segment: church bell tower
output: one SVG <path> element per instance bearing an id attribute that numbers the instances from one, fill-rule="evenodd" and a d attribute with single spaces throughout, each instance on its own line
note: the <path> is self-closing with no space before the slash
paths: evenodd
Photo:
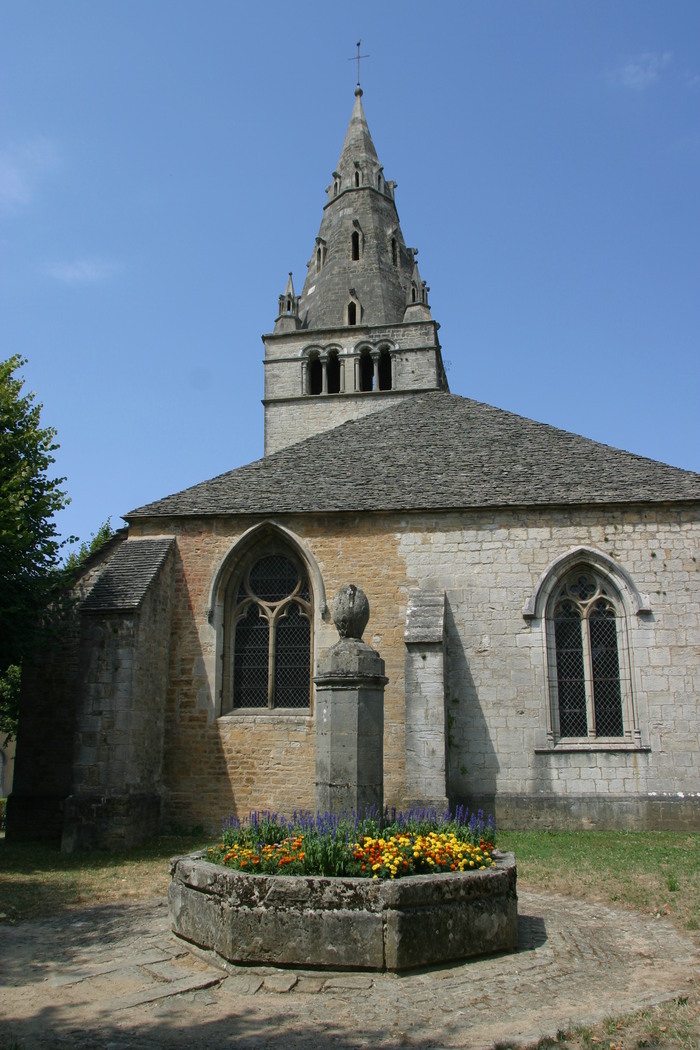
<path id="1" fill-rule="evenodd" d="M 291 272 L 279 303 L 279 310 L 273 332 L 263 337 L 265 348 L 265 454 L 327 430 L 343 422 L 386 407 L 412 395 L 430 390 L 448 390 L 437 333 L 439 326 L 431 317 L 427 286 L 418 273 L 417 250 L 405 246 L 394 198 L 396 183 L 385 178 L 368 127 L 362 103 L 362 90 L 358 83 L 352 114 L 338 162 L 329 187 L 322 221 L 311 255 L 301 296 L 296 296 Z"/>

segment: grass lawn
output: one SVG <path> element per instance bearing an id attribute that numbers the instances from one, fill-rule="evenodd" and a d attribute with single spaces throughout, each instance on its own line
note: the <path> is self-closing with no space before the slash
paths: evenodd
<path id="1" fill-rule="evenodd" d="M 498 833 L 498 848 L 516 853 L 519 889 L 555 893 L 590 902 L 599 902 L 659 917 L 659 921 L 670 922 L 700 945 L 700 835 L 626 832 L 505 832 Z M 16 922 L 102 902 L 141 899 L 165 895 L 169 881 L 168 858 L 212 843 L 202 837 L 162 837 L 133 852 L 61 854 L 58 850 L 32 844 L 10 844 L 0 837 L 0 922 Z M 615 1018 L 596 1028 L 563 1033 L 551 1045 L 566 1050 L 655 1050 L 698 1050 L 700 1046 L 700 998 L 696 996 L 687 1001 L 670 1002 L 628 1018 Z"/>

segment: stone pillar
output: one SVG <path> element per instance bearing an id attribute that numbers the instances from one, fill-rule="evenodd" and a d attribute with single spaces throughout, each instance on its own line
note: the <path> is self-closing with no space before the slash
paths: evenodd
<path id="1" fill-rule="evenodd" d="M 372 351 L 371 355 L 373 364 L 373 391 L 375 392 L 379 391 L 379 363 L 380 355 L 378 351 Z"/>
<path id="2" fill-rule="evenodd" d="M 353 585 L 346 585 L 339 592 L 333 604 L 333 618 L 341 640 L 320 655 L 315 679 L 316 689 L 316 805 L 319 812 L 365 811 L 371 807 L 383 810 L 383 719 L 385 676 L 385 664 L 379 655 L 361 639 L 369 617 L 369 604 L 364 593 Z"/>
<path id="3" fill-rule="evenodd" d="M 448 806 L 447 729 L 445 686 L 445 592 L 415 591 L 409 597 L 405 634 L 406 806 L 414 804 L 442 808 Z"/>

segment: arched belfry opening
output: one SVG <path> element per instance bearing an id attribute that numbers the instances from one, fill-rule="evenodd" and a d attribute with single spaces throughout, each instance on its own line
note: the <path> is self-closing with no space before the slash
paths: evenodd
<path id="1" fill-rule="evenodd" d="M 360 233 L 356 230 L 352 232 L 351 239 L 351 256 L 353 261 L 359 261 L 360 257 Z"/>
<path id="2" fill-rule="evenodd" d="M 322 391 L 322 362 L 317 354 L 309 359 L 308 364 L 308 382 L 307 389 L 309 394 L 314 395 L 319 395 Z"/>
<path id="3" fill-rule="evenodd" d="M 374 365 L 370 351 L 366 349 L 361 352 L 358 368 L 359 372 L 358 378 L 359 382 L 359 390 L 362 392 L 371 392 L 374 388 Z"/>
<path id="4" fill-rule="evenodd" d="M 329 394 L 335 394 L 340 392 L 340 362 L 338 352 L 334 350 L 329 352 L 327 362 L 327 385 Z"/>
<path id="5" fill-rule="evenodd" d="M 349 326 L 355 326 L 357 323 L 357 304 L 352 300 L 347 307 L 347 322 Z"/>
<path id="6" fill-rule="evenodd" d="M 391 355 L 388 349 L 385 348 L 380 351 L 378 366 L 378 381 L 379 389 L 383 391 L 392 389 L 392 364 Z"/>

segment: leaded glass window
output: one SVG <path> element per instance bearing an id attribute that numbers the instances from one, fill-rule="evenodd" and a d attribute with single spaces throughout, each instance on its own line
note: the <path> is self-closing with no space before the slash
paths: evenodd
<path id="1" fill-rule="evenodd" d="M 284 554 L 270 553 L 251 560 L 231 589 L 227 654 L 228 671 L 227 680 L 232 696 L 232 708 L 308 708 L 310 704 L 312 607 L 308 577 L 300 562 Z"/>
<path id="2" fill-rule="evenodd" d="M 550 684 L 553 695 L 553 710 L 556 735 L 563 738 L 616 738 L 624 736 L 623 703 L 623 685 L 629 686 L 622 672 L 620 639 L 624 636 L 624 624 L 618 596 L 604 579 L 592 570 L 580 567 L 568 575 L 553 596 L 550 606 Z"/>

